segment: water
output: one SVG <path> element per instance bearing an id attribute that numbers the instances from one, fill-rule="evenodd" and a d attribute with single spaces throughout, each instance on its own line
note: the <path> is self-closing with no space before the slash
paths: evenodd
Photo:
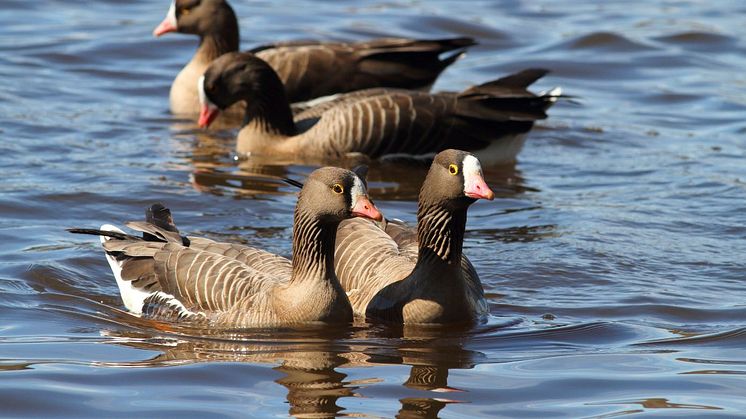
<path id="1" fill-rule="evenodd" d="M 469 330 L 357 327 L 341 330 L 259 330 L 207 336 L 180 327 L 162 327 L 124 314 L 111 273 L 94 238 L 68 235 L 63 228 L 139 219 L 147 205 L 157 200 L 169 204 L 184 232 L 256 245 L 286 255 L 290 252 L 292 187 L 241 179 L 241 173 L 302 176 L 313 166 L 233 161 L 231 133 L 207 134 L 169 116 L 167 96 L 171 79 L 192 54 L 196 39 L 172 34 L 156 41 L 149 34 L 166 12 L 168 1 L 3 1 L 0 16 L 0 162 L 4 175 L 0 194 L 0 414 L 79 417 L 186 416 L 250 416 L 489 417 L 613 417 L 637 414 L 684 417 L 746 417 L 746 258 L 746 120 L 746 44 L 743 37 L 744 3 L 737 1 L 596 2 L 438 1 L 277 2 L 233 1 L 241 20 L 243 48 L 267 41 L 305 38 L 358 39 L 388 35 L 423 37 L 474 36 L 482 43 L 442 76 L 435 89 L 457 89 L 527 67 L 546 67 L 554 71 L 537 85 L 538 90 L 559 85 L 577 101 L 558 103 L 531 135 L 517 165 L 488 169 L 487 176 L 499 199 L 471 207 L 465 249 L 481 274 L 493 312 L 488 323 Z M 373 166 L 372 193 L 388 216 L 412 220 L 422 170 Z"/>

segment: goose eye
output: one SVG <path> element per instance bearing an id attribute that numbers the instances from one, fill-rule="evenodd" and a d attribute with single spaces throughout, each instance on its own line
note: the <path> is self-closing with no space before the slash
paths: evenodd
<path id="1" fill-rule="evenodd" d="M 333 191 L 337 194 L 341 194 L 344 192 L 344 188 L 342 185 L 338 184 L 334 184 L 332 188 Z"/>
<path id="2" fill-rule="evenodd" d="M 191 9 L 186 7 L 184 7 L 180 12 L 181 15 L 183 16 L 187 16 L 191 11 Z"/>
<path id="3" fill-rule="evenodd" d="M 457 165 L 453 164 L 450 164 L 449 166 L 449 170 L 450 174 L 455 175 L 456 175 L 459 173 L 459 169 Z"/>

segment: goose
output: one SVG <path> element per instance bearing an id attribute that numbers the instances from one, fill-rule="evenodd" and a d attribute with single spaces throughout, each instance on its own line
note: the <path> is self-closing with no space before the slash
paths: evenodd
<path id="1" fill-rule="evenodd" d="M 355 153 L 366 155 L 372 158 L 400 154 L 420 156 L 455 147 L 470 150 L 479 150 L 480 158 L 493 164 L 513 162 L 535 120 L 546 118 L 545 110 L 555 102 L 561 93 L 558 89 L 537 97 L 525 88 L 545 74 L 546 70 L 526 70 L 455 93 L 431 93 L 401 89 L 370 89 L 350 93 L 303 111 L 294 118 L 280 79 L 271 66 L 253 54 L 243 53 L 228 53 L 215 60 L 198 81 L 198 90 L 202 107 L 199 124 L 206 128 L 222 111 L 239 102 L 246 103 L 244 125 L 238 134 L 237 149 L 238 154 L 273 155 L 339 158 Z"/>
<path id="2" fill-rule="evenodd" d="M 458 37 L 454 38 L 421 40 L 402 38 L 384 38 L 363 42 L 338 42 L 304 41 L 280 42 L 260 46 L 250 50 L 266 61 L 277 71 L 286 87 L 288 98 L 292 103 L 330 95 L 368 88 L 384 86 L 423 89 L 429 88 L 444 69 L 461 57 L 465 49 L 476 44 L 472 38 Z M 170 109 L 175 114 L 199 114 L 198 96 L 195 88 L 197 80 L 211 62 L 223 54 L 239 51 L 239 31 L 237 18 L 231 6 L 225 0 L 174 0 L 171 5 L 165 18 L 152 33 L 157 37 L 172 32 L 196 35 L 200 37 L 199 47 L 190 62 L 182 69 L 173 82 L 170 93 Z"/>
<path id="3" fill-rule="evenodd" d="M 125 224 L 132 229 L 144 233 L 143 238 L 127 234 L 118 228 L 107 224 L 99 230 L 71 229 L 74 233 L 99 235 L 108 261 L 116 279 L 124 305 L 131 313 L 158 320 L 175 321 L 233 328 L 266 327 L 313 322 L 346 323 L 352 321 L 352 311 L 348 300 L 338 281 L 333 269 L 333 253 L 337 226 L 342 220 L 353 217 L 365 217 L 380 221 L 382 215 L 370 200 L 362 180 L 350 170 L 329 167 L 318 169 L 311 174 L 300 192 L 294 215 L 292 261 L 256 248 L 230 243 L 221 243 L 203 238 L 181 236 L 173 223 L 170 212 L 161 206 L 153 206 L 145 222 L 132 222 Z"/>
<path id="4" fill-rule="evenodd" d="M 493 200 L 495 194 L 484 181 L 479 160 L 471 153 L 449 149 L 436 155 L 423 184 L 419 197 L 416 230 L 401 222 L 389 221 L 383 229 L 377 224 L 360 220 L 345 220 L 338 228 L 334 262 L 337 275 L 349 298 L 356 316 L 373 320 L 409 324 L 475 322 L 487 315 L 488 308 L 479 276 L 471 263 L 462 253 L 463 239 L 469 206 L 479 199 Z"/>

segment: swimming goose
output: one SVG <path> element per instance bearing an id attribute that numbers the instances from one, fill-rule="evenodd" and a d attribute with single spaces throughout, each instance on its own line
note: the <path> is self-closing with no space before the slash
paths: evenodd
<path id="1" fill-rule="evenodd" d="M 373 87 L 386 86 L 418 89 L 429 88 L 444 69 L 458 59 L 466 48 L 476 44 L 472 38 L 459 38 L 424 40 L 417 40 L 401 38 L 385 38 L 362 42 L 332 42 L 310 41 L 280 42 L 258 47 L 250 50 L 269 63 L 278 73 L 285 84 L 290 102 L 298 102 L 329 95 Z M 235 12 L 225 0 L 175 0 L 171 5 L 165 19 L 153 32 L 157 37 L 170 32 L 176 32 L 200 36 L 200 45 L 192 59 L 177 76 L 172 85 L 170 95 L 171 112 L 178 114 L 199 114 L 198 96 L 195 88 L 197 80 L 213 60 L 226 53 L 239 51 L 239 30 Z M 452 51 L 450 55 L 441 58 L 441 55 Z"/>
<path id="2" fill-rule="evenodd" d="M 295 121 L 281 81 L 272 67 L 256 56 L 246 53 L 228 53 L 215 60 L 198 82 L 198 91 L 203 105 L 199 122 L 205 128 L 223 110 L 238 102 L 246 102 L 245 124 L 238 134 L 237 152 L 250 154 L 340 158 L 350 153 L 359 153 L 375 158 L 391 154 L 425 155 L 453 147 L 470 150 L 481 150 L 479 157 L 492 163 L 513 162 L 522 147 L 525 136 L 535 121 L 546 117 L 545 110 L 555 102 L 560 92 L 554 91 L 537 97 L 525 88 L 545 74 L 546 70 L 527 70 L 455 93 L 431 93 L 400 89 L 372 89 L 349 93 L 300 113 Z"/>
<path id="3" fill-rule="evenodd" d="M 156 215 L 145 222 L 133 222 L 126 224 L 133 229 L 147 234 L 143 237 L 132 236 L 111 225 L 103 225 L 100 230 L 73 229 L 72 232 L 100 235 L 106 255 L 119 287 L 124 304 L 133 313 L 156 319 L 204 323 L 214 326 L 231 327 L 260 327 L 312 322 L 348 322 L 352 320 L 352 311 L 348 300 L 333 271 L 333 255 L 336 230 L 342 220 L 353 217 L 366 217 L 380 221 L 381 215 L 369 199 L 363 182 L 352 171 L 336 168 L 322 168 L 312 172 L 299 195 L 294 217 L 292 261 L 255 248 L 229 243 L 218 243 L 205 238 L 182 237 L 173 224 L 168 211 L 154 207 Z"/>
<path id="4" fill-rule="evenodd" d="M 488 310 L 481 282 L 473 266 L 462 253 L 462 248 L 468 207 L 478 199 L 493 200 L 494 194 L 484 181 L 479 160 L 470 153 L 456 150 L 445 150 L 436 156 L 421 188 L 417 213 L 418 223 L 416 230 L 400 222 L 388 222 L 383 230 L 379 225 L 361 220 L 345 220 L 338 229 L 335 255 L 335 268 L 339 279 L 349 298 L 356 316 L 363 316 L 370 319 L 409 324 L 466 322 L 478 320 L 487 314 Z"/>

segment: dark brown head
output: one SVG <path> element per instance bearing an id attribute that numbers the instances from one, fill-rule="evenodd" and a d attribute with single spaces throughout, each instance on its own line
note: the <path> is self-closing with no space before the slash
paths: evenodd
<path id="1" fill-rule="evenodd" d="M 246 101 L 247 118 L 251 119 L 256 116 L 265 113 L 271 118 L 275 118 L 287 108 L 289 113 L 289 107 L 285 94 L 284 86 L 275 71 L 265 62 L 251 53 L 229 53 L 223 55 L 211 63 L 203 76 L 199 80 L 197 86 L 202 107 L 199 124 L 203 128 L 209 125 L 221 111 L 240 101 Z M 292 113 L 289 121 L 281 121 L 292 125 Z"/>
<path id="2" fill-rule="evenodd" d="M 238 25 L 235 13 L 229 4 L 224 0 L 173 0 L 164 21 L 152 33 L 157 37 L 170 32 L 176 32 L 203 36 L 224 33 L 229 34 L 235 33 L 236 41 L 238 37 Z M 238 46 L 236 42 L 236 50 Z"/>
<path id="3" fill-rule="evenodd" d="M 464 151 L 449 149 L 436 154 L 420 193 L 420 202 L 428 202 L 447 206 L 454 209 L 467 206 L 479 199 L 485 199 L 490 200 L 494 199 L 494 194 L 484 180 L 481 165 L 478 159 L 470 153 Z"/>
<path id="4" fill-rule="evenodd" d="M 345 219 L 356 217 L 369 218 L 378 221 L 382 220 L 382 215 L 367 195 L 367 191 L 362 180 L 352 171 L 334 167 L 325 167 L 316 170 L 309 176 L 302 189 L 298 198 L 297 211 L 310 215 L 316 219 L 325 222 L 338 223 Z"/>

